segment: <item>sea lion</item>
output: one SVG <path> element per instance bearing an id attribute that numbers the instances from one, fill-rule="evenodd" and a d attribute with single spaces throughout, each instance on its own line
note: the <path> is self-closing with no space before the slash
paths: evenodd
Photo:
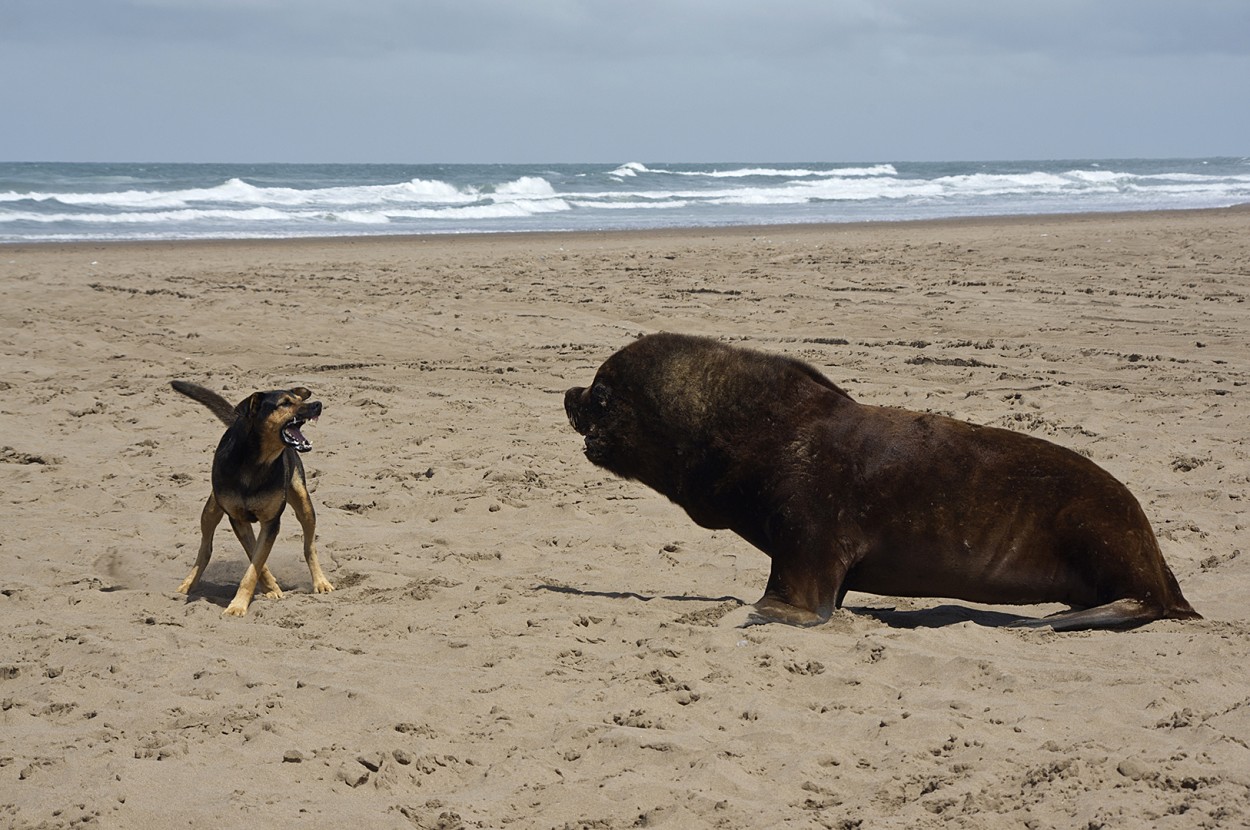
<path id="1" fill-rule="evenodd" d="M 606 359 L 589 387 L 568 389 L 564 407 L 574 430 L 585 436 L 584 453 L 591 462 L 617 475 L 646 484 L 679 505 L 703 528 L 731 529 L 771 558 L 771 571 L 763 597 L 754 605 L 754 622 L 778 621 L 807 626 L 827 619 L 849 590 L 892 596 L 945 597 L 992 604 L 1064 603 L 1074 610 L 1017 623 L 1061 630 L 1134 627 L 1162 618 L 1201 618 L 1184 598 L 1138 502 L 1122 483 L 1091 461 L 1070 450 L 1032 436 L 925 413 L 860 404 L 813 367 L 793 358 L 730 346 L 708 338 L 662 333 L 640 338 Z"/>

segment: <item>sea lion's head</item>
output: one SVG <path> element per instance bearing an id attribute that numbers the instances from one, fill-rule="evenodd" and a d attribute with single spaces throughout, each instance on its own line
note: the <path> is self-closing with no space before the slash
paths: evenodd
<path id="1" fill-rule="evenodd" d="M 615 371 L 622 362 L 609 360 L 599 369 L 590 387 L 574 387 L 567 390 L 564 401 L 566 414 L 573 428 L 584 437 L 584 455 L 593 463 L 626 478 L 637 478 L 636 467 L 652 442 L 646 440 L 642 422 L 647 417 L 638 409 L 637 390 L 628 379 L 629 372 Z"/>
<path id="2" fill-rule="evenodd" d="M 620 476 L 641 481 L 665 493 L 679 470 L 690 462 L 708 428 L 708 353 L 721 348 L 714 340 L 659 333 L 638 339 L 609 357 L 598 370 L 591 386 L 570 388 L 565 395 L 565 411 L 573 428 L 585 437 L 584 452 L 589 461 Z"/>
<path id="3" fill-rule="evenodd" d="M 585 437 L 584 454 L 593 463 L 617 475 L 646 484 L 686 509 L 695 521 L 705 527 L 726 527 L 729 514 L 719 503 L 717 493 L 751 491 L 754 480 L 771 478 L 794 446 L 804 443 L 803 431 L 849 398 L 814 368 L 792 358 L 734 347 L 710 338 L 662 333 L 642 337 L 610 356 L 599 369 L 590 387 L 573 387 L 565 393 L 565 410 L 574 429 Z"/>
<path id="4" fill-rule="evenodd" d="M 609 382 L 597 377 L 590 387 L 572 387 L 565 392 L 565 410 L 571 424 L 578 433 L 585 436 L 584 453 L 589 460 L 604 467 L 611 456 L 611 443 L 608 439 L 610 418 L 608 406 L 613 396 Z"/>
<path id="5" fill-rule="evenodd" d="M 667 333 L 644 336 L 611 355 L 600 367 L 590 387 L 573 387 L 565 393 L 565 410 L 574 429 L 585 437 L 585 454 L 590 461 L 623 477 L 637 479 L 659 489 L 673 467 L 689 466 L 709 451 L 729 452 L 753 443 L 764 433 L 783 428 L 801 416 L 789 411 L 802 400 L 810 400 L 813 394 L 833 392 L 838 399 L 850 398 L 812 366 L 791 358 L 734 347 L 709 338 Z M 642 474 L 652 469 L 660 479 Z"/>

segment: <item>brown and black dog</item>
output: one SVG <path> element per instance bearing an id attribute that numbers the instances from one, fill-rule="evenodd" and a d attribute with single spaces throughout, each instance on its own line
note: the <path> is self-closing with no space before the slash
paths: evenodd
<path id="1" fill-rule="evenodd" d="M 280 527 L 280 518 L 288 501 L 302 527 L 304 554 L 317 594 L 334 590 L 320 567 L 315 548 L 315 515 L 299 453 L 312 449 L 299 428 L 321 415 L 321 402 L 307 402 L 312 393 L 303 387 L 254 393 L 234 407 L 214 391 L 176 379 L 170 386 L 209 408 L 228 427 L 217 446 L 212 467 L 212 490 L 201 515 L 201 542 L 194 568 L 176 590 L 187 594 L 195 588 L 211 558 L 213 535 L 223 516 L 228 516 L 233 530 L 251 561 L 224 615 L 244 616 L 259 582 L 268 598 L 278 599 L 283 595 L 266 562 Z M 259 537 L 253 534 L 252 522 L 260 523 Z"/>

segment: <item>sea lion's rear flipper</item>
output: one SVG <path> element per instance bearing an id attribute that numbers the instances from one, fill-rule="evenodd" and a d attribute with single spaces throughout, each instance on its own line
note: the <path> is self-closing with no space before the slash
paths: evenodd
<path id="1" fill-rule="evenodd" d="M 1121 599 L 1106 604 L 1086 609 L 1062 612 L 1042 618 L 1024 619 L 1011 623 L 1009 627 L 1036 628 L 1051 628 L 1056 631 L 1066 631 L 1090 629 L 1112 629 L 1136 627 L 1169 616 L 1163 609 L 1136 599 Z"/>

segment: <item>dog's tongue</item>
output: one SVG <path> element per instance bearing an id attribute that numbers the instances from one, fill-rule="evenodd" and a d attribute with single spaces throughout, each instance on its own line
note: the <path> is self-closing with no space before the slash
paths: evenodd
<path id="1" fill-rule="evenodd" d="M 289 444 L 295 447 L 299 451 L 303 452 L 311 449 L 311 443 L 303 434 L 298 424 L 289 424 L 283 428 L 284 436 Z"/>

